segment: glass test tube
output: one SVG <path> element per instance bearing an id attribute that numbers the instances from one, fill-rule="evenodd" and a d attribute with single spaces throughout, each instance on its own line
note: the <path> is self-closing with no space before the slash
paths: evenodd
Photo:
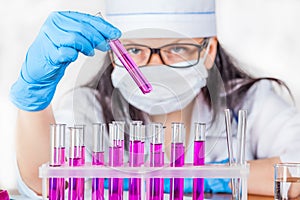
<path id="1" fill-rule="evenodd" d="M 246 124 L 247 110 L 239 110 L 238 115 L 238 129 L 237 133 L 238 141 L 238 150 L 237 159 L 237 163 L 241 165 L 245 165 L 246 162 L 245 157 L 245 151 L 246 133 Z"/>
<path id="2" fill-rule="evenodd" d="M 140 89 L 144 94 L 148 93 L 152 90 L 152 86 L 151 85 L 141 72 L 137 65 L 129 55 L 126 49 L 125 48 L 118 39 L 113 39 L 115 40 L 109 40 L 109 44 L 112 50 L 116 55 L 120 61 L 126 69 L 133 79 Z"/>
<path id="3" fill-rule="evenodd" d="M 202 123 L 195 123 L 194 126 L 194 132 L 195 136 L 194 141 L 194 166 L 198 166 L 206 164 L 205 163 L 205 138 L 206 124 Z M 193 183 L 193 200 L 203 200 L 204 198 L 204 179 L 202 178 L 194 178 Z"/>
<path id="4" fill-rule="evenodd" d="M 70 131 L 70 139 L 69 166 L 75 167 L 82 166 L 84 165 L 83 161 L 85 160 L 83 156 L 84 156 L 83 152 L 81 151 L 83 150 L 82 145 L 82 139 L 84 136 L 84 127 L 82 126 L 77 126 L 73 127 L 69 127 Z M 84 178 L 69 178 L 69 188 L 68 199 L 71 200 L 83 200 L 84 198 Z"/>
<path id="5" fill-rule="evenodd" d="M 64 124 L 51 124 L 50 127 L 50 166 L 52 167 L 56 167 L 61 166 L 65 164 L 65 129 L 66 125 Z M 64 200 L 65 180 L 64 178 L 49 178 L 49 200 Z"/>
<path id="6" fill-rule="evenodd" d="M 99 166 L 103 166 L 104 164 L 104 159 L 105 143 L 106 125 L 103 123 L 97 123 L 93 124 L 93 136 L 94 142 L 93 146 L 92 159 L 92 165 Z M 92 183 L 92 200 L 104 200 L 104 179 L 102 178 L 93 178 Z"/>
<path id="7" fill-rule="evenodd" d="M 85 142 L 84 136 L 85 138 L 85 125 L 80 124 L 76 124 L 75 127 L 77 127 L 81 128 L 82 133 L 80 135 L 80 145 L 82 156 L 81 155 L 81 159 L 83 166 L 85 163 L 85 150 L 86 152 L 85 148 L 85 144 L 84 140 Z"/>
<path id="8" fill-rule="evenodd" d="M 109 124 L 109 138 L 110 142 L 109 147 L 109 165 L 112 167 L 119 167 L 123 165 L 124 149 L 124 133 L 125 123 L 121 121 L 113 121 L 115 122 Z M 121 178 L 109 178 L 109 193 L 108 195 L 110 200 L 122 200 L 123 198 L 123 179 Z"/>
<path id="9" fill-rule="evenodd" d="M 173 167 L 182 167 L 184 164 L 185 143 L 185 128 L 183 123 L 173 122 L 172 125 L 172 131 L 171 152 L 171 161 L 170 166 Z M 183 199 L 184 191 L 184 179 L 182 178 L 171 178 L 170 181 L 170 200 L 181 200 Z"/>
<path id="10" fill-rule="evenodd" d="M 164 131 L 163 124 L 161 123 L 151 123 L 149 127 L 150 134 L 151 138 L 150 145 L 150 167 L 163 167 L 164 165 Z M 149 198 L 147 199 L 152 200 L 163 200 L 164 198 L 164 179 L 162 178 L 150 178 L 149 183 L 149 187 L 147 191 Z"/>
<path id="11" fill-rule="evenodd" d="M 244 109 L 238 111 L 238 128 L 237 132 L 238 146 L 237 160 L 237 164 L 241 165 L 241 166 L 246 164 L 245 156 L 246 140 L 246 129 L 247 123 L 246 119 L 247 115 L 247 110 L 242 110 Z M 247 191 L 247 189 L 246 188 L 242 188 L 242 184 L 241 179 L 237 179 L 235 187 L 236 199 L 241 199 L 241 196 L 247 195 L 245 191 Z"/>
<path id="12" fill-rule="evenodd" d="M 226 136 L 227 140 L 227 147 L 229 162 L 229 166 L 231 166 L 235 165 L 233 150 L 233 146 L 231 126 L 231 111 L 230 109 L 226 109 L 224 110 L 225 118 Z M 237 184 L 237 180 L 233 178 L 231 180 L 232 198 L 232 199 L 236 199 L 237 197 L 236 190 Z"/>
<path id="13" fill-rule="evenodd" d="M 144 163 L 144 145 L 145 131 L 145 127 L 146 126 L 142 125 L 142 121 L 133 121 L 130 125 L 130 137 L 129 158 L 129 166 L 134 167 L 139 167 L 143 165 Z M 141 198 L 141 179 L 139 178 L 130 178 L 129 181 L 129 199 L 132 200 L 140 200 Z"/>
<path id="14" fill-rule="evenodd" d="M 130 75 L 143 93 L 144 94 L 149 93 L 151 90 L 152 92 L 152 86 L 144 76 L 136 64 L 133 60 L 129 55 L 129 54 L 125 48 L 122 44 L 119 39 L 114 39 L 112 40 L 108 40 L 109 46 L 110 44 L 111 49 L 118 58 Z M 95 15 L 101 17 L 103 17 L 102 16 L 101 12 L 100 12 Z"/>

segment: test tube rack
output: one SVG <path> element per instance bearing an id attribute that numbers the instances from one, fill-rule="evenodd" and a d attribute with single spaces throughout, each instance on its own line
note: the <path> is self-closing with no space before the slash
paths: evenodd
<path id="1" fill-rule="evenodd" d="M 142 180 L 146 180 L 150 178 L 229 178 L 239 180 L 241 189 L 240 192 L 240 200 L 247 200 L 247 180 L 249 173 L 249 164 L 245 164 L 243 165 L 237 164 L 229 166 L 228 164 L 208 164 L 201 166 L 194 166 L 193 164 L 187 163 L 182 167 L 170 167 L 168 163 L 162 167 L 150 167 L 146 165 L 141 167 L 132 167 L 125 165 L 121 167 L 99 166 L 93 166 L 87 162 L 84 166 L 76 167 L 63 166 L 59 167 L 51 167 L 48 162 L 39 167 L 39 176 L 42 180 L 43 192 L 42 190 L 43 199 L 47 200 L 47 182 L 48 178 L 54 177 L 61 178 L 141 178 Z M 143 199 L 146 199 L 146 191 L 142 190 L 142 195 Z M 184 199 L 191 199 L 191 197 L 184 197 Z"/>

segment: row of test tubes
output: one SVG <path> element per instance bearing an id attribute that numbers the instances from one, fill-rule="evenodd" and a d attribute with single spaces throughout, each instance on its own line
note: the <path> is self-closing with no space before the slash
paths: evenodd
<path id="1" fill-rule="evenodd" d="M 164 160 L 164 126 L 160 123 L 152 123 L 147 126 L 149 133 L 150 143 L 149 147 L 150 159 L 149 163 L 145 163 L 144 159 L 145 155 L 145 136 L 146 126 L 140 121 L 132 121 L 129 126 L 129 167 L 140 167 L 146 164 L 150 167 L 162 167 L 165 165 Z M 121 121 L 113 121 L 109 126 L 109 154 L 108 167 L 120 167 L 124 166 L 124 136 L 125 122 Z M 79 126 L 69 127 L 70 135 L 70 142 L 68 164 L 71 167 L 79 167 L 85 165 L 84 126 Z M 51 124 L 51 152 L 50 167 L 58 167 L 66 165 L 65 158 L 65 137 L 66 125 L 62 124 Z M 183 123 L 173 122 L 172 127 L 171 152 L 170 167 L 180 167 L 184 166 L 185 139 L 185 127 Z M 105 148 L 105 144 L 106 124 L 102 123 L 93 124 L 93 136 L 94 141 L 92 153 L 92 165 L 97 166 L 105 166 L 104 156 Z M 194 165 L 204 165 L 205 145 L 205 134 L 206 126 L 202 123 L 194 123 Z M 150 178 L 146 184 L 146 191 L 147 199 L 154 200 L 159 200 L 164 199 L 164 178 Z M 68 185 L 68 200 L 80 200 L 84 199 L 84 178 L 70 177 Z M 65 198 L 65 179 L 53 177 L 49 179 L 49 200 L 53 199 L 57 200 Z M 119 200 L 123 199 L 123 178 L 108 178 L 108 199 L 113 200 Z M 133 200 L 144 199 L 143 192 L 143 182 L 141 178 L 129 178 L 128 199 Z M 170 178 L 170 199 L 183 199 L 184 191 L 184 178 Z M 93 200 L 104 200 L 104 178 L 92 178 L 92 184 L 91 195 Z M 193 184 L 193 199 L 204 199 L 204 182 L 203 178 L 195 178 Z"/>

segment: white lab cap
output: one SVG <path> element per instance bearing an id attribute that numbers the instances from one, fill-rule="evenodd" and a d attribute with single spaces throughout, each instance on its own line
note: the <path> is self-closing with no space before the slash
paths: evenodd
<path id="1" fill-rule="evenodd" d="M 106 19 L 112 24 L 118 28 L 123 32 L 123 36 L 131 37 L 157 38 L 166 37 L 178 37 L 179 35 L 192 38 L 203 37 L 210 37 L 216 35 L 215 6 L 215 0 L 106 0 Z M 139 32 L 139 34 L 131 34 L 133 30 L 144 30 Z"/>

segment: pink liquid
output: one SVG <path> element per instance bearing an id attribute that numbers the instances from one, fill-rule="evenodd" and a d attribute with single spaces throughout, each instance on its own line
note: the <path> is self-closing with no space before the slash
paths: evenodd
<path id="1" fill-rule="evenodd" d="M 49 178 L 49 200 L 64 200 L 64 196 L 65 182 L 64 178 Z"/>
<path id="2" fill-rule="evenodd" d="M 144 164 L 144 142 L 138 141 L 130 141 L 130 153 L 129 162 L 130 166 L 134 167 L 138 167 Z"/>
<path id="3" fill-rule="evenodd" d="M 194 141 L 194 164 L 195 166 L 204 165 L 205 161 L 205 142 L 203 141 Z M 193 200 L 203 200 L 204 198 L 204 179 L 202 178 L 195 178 L 193 181 Z"/>
<path id="4" fill-rule="evenodd" d="M 60 147 L 62 148 L 54 148 L 54 163 L 53 167 L 54 165 L 56 166 L 60 166 L 65 164 L 65 147 Z"/>
<path id="5" fill-rule="evenodd" d="M 109 178 L 109 193 L 108 195 L 110 200 L 122 200 L 123 198 L 123 179 L 121 178 Z M 123 165 L 123 161 L 124 147 L 121 142 L 121 144 L 119 145 L 117 145 L 113 147 L 109 147 L 109 165 L 113 167 L 119 167 Z"/>
<path id="6" fill-rule="evenodd" d="M 85 163 L 85 146 L 81 146 L 81 153 L 82 165 L 86 164 Z"/>
<path id="7" fill-rule="evenodd" d="M 144 164 L 144 142 L 138 141 L 130 141 L 130 149 L 129 147 L 130 152 L 129 161 L 129 165 L 133 167 L 138 167 Z M 130 178 L 129 181 L 129 199 L 132 200 L 140 200 L 141 198 L 141 179 L 139 178 Z"/>
<path id="8" fill-rule="evenodd" d="M 64 178 L 49 178 L 49 200 L 64 200 L 65 181 Z M 65 148 L 63 147 L 61 148 L 54 148 L 54 165 L 52 165 L 53 167 L 58 166 L 64 165 L 65 163 Z"/>
<path id="9" fill-rule="evenodd" d="M 121 163 L 121 166 L 124 162 L 124 140 L 120 140 L 122 141 L 119 141 L 118 145 L 120 149 L 119 152 L 120 153 L 119 158 L 119 163 Z"/>
<path id="10" fill-rule="evenodd" d="M 171 146 L 171 161 L 170 166 L 173 167 L 182 167 L 184 164 L 184 153 L 185 149 L 183 143 L 172 143 Z M 181 200 L 183 199 L 184 191 L 184 179 L 182 178 L 171 178 L 170 181 L 170 200 Z"/>
<path id="11" fill-rule="evenodd" d="M 149 196 L 149 200 L 163 200 L 164 198 L 164 179 L 160 178 L 150 178 L 149 183 L 149 190 L 148 192 Z M 154 144 L 150 143 L 150 166 L 153 167 L 162 167 L 164 164 L 164 158 L 163 145 L 161 144 Z"/>
<path id="12" fill-rule="evenodd" d="M 69 178 L 69 188 L 68 199 L 71 200 L 84 200 L 84 178 Z M 82 150 L 85 150 L 85 148 L 79 147 L 74 147 L 74 158 L 69 158 L 69 166 L 77 167 L 78 166 L 82 166 L 84 165 L 83 161 L 85 160 L 85 158 L 81 156 L 83 156 Z"/>
<path id="13" fill-rule="evenodd" d="M 118 39 L 114 39 L 116 40 L 111 40 L 110 43 L 109 43 L 112 50 L 116 55 L 133 79 L 143 93 L 148 93 L 152 90 L 152 86 L 151 85 L 144 76 L 141 72 L 140 70 L 133 60 L 129 55 L 127 51 Z"/>
<path id="14" fill-rule="evenodd" d="M 5 190 L 1 190 L 0 188 L 0 200 L 10 200 L 8 192 Z"/>
<path id="15" fill-rule="evenodd" d="M 153 167 L 160 167 L 164 165 L 164 153 L 162 147 L 163 149 L 163 145 L 161 144 L 152 144 L 151 142 L 150 147 L 150 166 Z"/>
<path id="16" fill-rule="evenodd" d="M 104 200 L 104 179 L 102 178 L 93 178 L 92 183 L 92 200 Z M 92 157 L 92 165 L 103 166 L 104 164 L 104 152 L 93 152 Z"/>

